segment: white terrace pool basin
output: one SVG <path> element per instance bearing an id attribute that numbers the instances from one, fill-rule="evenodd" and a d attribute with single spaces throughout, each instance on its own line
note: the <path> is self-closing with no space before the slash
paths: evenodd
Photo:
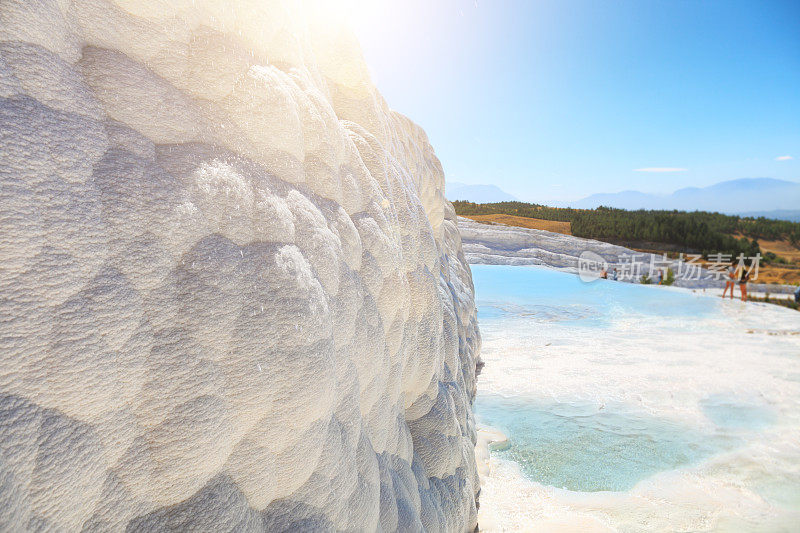
<path id="1" fill-rule="evenodd" d="M 602 280 L 584 284 L 577 276 L 543 268 L 473 265 L 486 365 L 480 377 L 476 411 L 479 423 L 497 428 L 510 437 L 506 448 L 492 451 L 490 474 L 483 479 L 481 527 L 491 530 L 744 531 L 792 531 L 800 521 L 800 312 L 765 304 L 744 303 L 673 288 L 625 284 Z"/>

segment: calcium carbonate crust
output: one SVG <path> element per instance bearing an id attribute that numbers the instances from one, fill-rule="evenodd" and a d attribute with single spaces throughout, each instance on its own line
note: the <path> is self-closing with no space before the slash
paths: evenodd
<path id="1" fill-rule="evenodd" d="M 0 5 L 0 271 L 0 530 L 239 530 L 465 531 L 476 526 L 475 426 L 472 411 L 480 344 L 471 278 L 451 205 L 443 198 L 444 175 L 423 131 L 388 107 L 373 87 L 351 34 L 296 2 L 261 0 L 4 0 Z"/>

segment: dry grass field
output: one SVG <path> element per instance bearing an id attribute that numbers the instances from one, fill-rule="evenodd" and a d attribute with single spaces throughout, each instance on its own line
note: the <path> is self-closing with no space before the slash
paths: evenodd
<path id="1" fill-rule="evenodd" d="M 788 261 L 800 264 L 800 249 L 793 246 L 787 241 L 773 241 L 759 240 L 759 245 L 763 253 L 772 252 Z"/>
<path id="2" fill-rule="evenodd" d="M 472 215 L 464 217 L 478 222 L 489 223 L 495 223 L 532 229 L 542 230 L 569 235 L 571 235 L 570 222 L 564 222 L 543 220 L 504 214 L 491 214 L 487 215 Z"/>

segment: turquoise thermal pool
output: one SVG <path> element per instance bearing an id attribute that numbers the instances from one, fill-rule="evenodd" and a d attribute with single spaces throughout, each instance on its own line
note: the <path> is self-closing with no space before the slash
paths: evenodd
<path id="1" fill-rule="evenodd" d="M 514 530 L 542 527 L 553 529 L 616 530 L 781 531 L 800 520 L 800 316 L 797 312 L 764 304 L 744 303 L 675 288 L 632 285 L 603 280 L 587 283 L 570 274 L 544 268 L 472 265 L 486 365 L 480 378 L 476 412 L 479 425 L 495 428 L 507 435 L 507 444 L 493 448 L 488 476 L 484 474 L 482 498 L 483 528 Z"/>

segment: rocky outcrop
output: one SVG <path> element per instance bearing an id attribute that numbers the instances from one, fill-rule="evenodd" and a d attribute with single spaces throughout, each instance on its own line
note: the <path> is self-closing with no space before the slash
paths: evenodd
<path id="1" fill-rule="evenodd" d="M 0 210 L 0 295 L 0 530 L 352 530 L 455 531 L 473 529 L 476 523 L 473 401 L 479 342 L 471 279 L 451 205 L 443 197 L 443 171 L 422 129 L 389 108 L 371 84 L 355 40 L 331 17 L 285 1 L 8 0 L 0 4 Z"/>

